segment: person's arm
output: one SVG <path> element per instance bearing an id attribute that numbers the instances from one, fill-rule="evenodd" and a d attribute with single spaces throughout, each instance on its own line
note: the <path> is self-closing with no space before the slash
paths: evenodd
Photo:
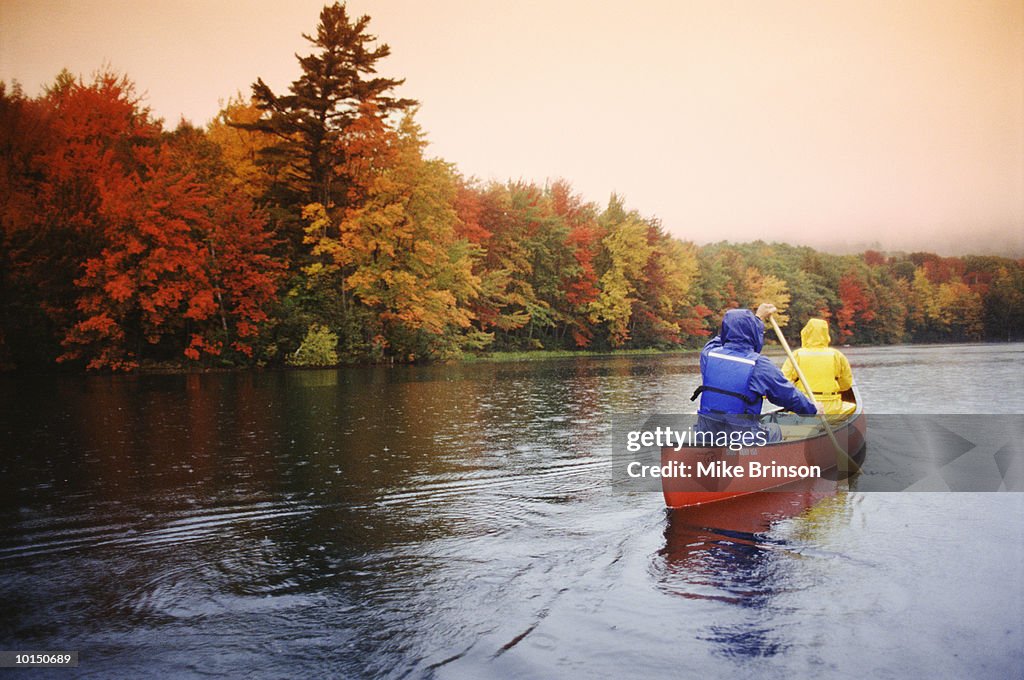
<path id="1" fill-rule="evenodd" d="M 852 371 L 848 360 L 842 352 L 836 350 L 837 360 L 837 378 L 838 388 L 840 392 L 850 389 L 853 383 Z"/>
<path id="2" fill-rule="evenodd" d="M 758 358 L 750 381 L 750 387 L 754 392 L 765 395 L 771 402 L 795 413 L 803 415 L 813 415 L 819 412 L 817 404 L 809 399 L 797 390 L 794 386 L 770 360 L 763 356 Z"/>
<path id="3" fill-rule="evenodd" d="M 798 375 L 792 361 L 787 357 L 783 365 L 782 370 L 784 377 L 792 383 L 797 385 L 798 379 Z"/>

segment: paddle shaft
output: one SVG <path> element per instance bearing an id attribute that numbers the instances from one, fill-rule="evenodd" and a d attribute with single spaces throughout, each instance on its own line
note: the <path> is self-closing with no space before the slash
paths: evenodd
<path id="1" fill-rule="evenodd" d="M 778 339 L 795 370 L 806 395 L 813 401 L 813 391 L 774 317 L 769 315 L 769 319 Z M 819 414 L 820 420 L 834 447 L 846 462 L 848 467 L 855 472 L 859 471 L 859 467 L 839 443 L 825 414 Z"/>

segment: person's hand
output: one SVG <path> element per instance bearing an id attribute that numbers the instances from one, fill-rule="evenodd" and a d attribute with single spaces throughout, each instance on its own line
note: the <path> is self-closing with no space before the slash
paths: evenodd
<path id="1" fill-rule="evenodd" d="M 755 315 L 763 321 L 767 321 L 772 315 L 778 311 L 775 305 L 770 303 L 761 303 L 755 313 Z"/>
<path id="2" fill-rule="evenodd" d="M 814 402 L 816 410 L 816 414 L 820 415 L 824 414 L 824 405 L 820 402 L 815 401 L 817 402 Z"/>

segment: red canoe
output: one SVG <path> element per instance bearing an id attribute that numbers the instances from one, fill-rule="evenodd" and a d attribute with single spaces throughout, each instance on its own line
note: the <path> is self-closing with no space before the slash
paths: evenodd
<path id="1" fill-rule="evenodd" d="M 673 476 L 662 476 L 662 487 L 666 504 L 670 508 L 689 507 L 783 487 L 800 479 L 825 476 L 848 467 L 849 459 L 838 453 L 832 441 L 816 419 L 779 415 L 784 440 L 780 442 L 737 451 L 724 447 L 708 447 L 686 446 L 677 451 L 670 447 L 662 447 L 661 462 L 662 468 L 688 472 Z M 856 410 L 845 419 L 837 420 L 832 416 L 830 420 L 838 445 L 853 458 L 865 444 L 866 419 L 855 388 L 843 394 L 844 400 L 857 403 Z"/>

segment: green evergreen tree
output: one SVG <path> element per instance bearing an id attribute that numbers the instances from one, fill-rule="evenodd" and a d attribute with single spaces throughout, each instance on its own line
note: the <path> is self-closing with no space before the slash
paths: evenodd
<path id="1" fill-rule="evenodd" d="M 291 84 L 288 95 L 276 95 L 261 78 L 252 86 L 254 102 L 264 114 L 257 122 L 240 126 L 273 134 L 279 142 L 262 151 L 267 159 L 284 159 L 289 163 L 288 186 L 278 187 L 284 194 L 278 202 L 294 206 L 317 202 L 329 208 L 345 205 L 346 188 L 333 169 L 345 160 L 339 157 L 343 148 L 338 142 L 343 133 L 357 119 L 361 103 L 373 101 L 382 114 L 416 105 L 415 100 L 392 97 L 390 92 L 405 81 L 377 76 L 377 62 L 391 54 L 388 44 L 376 44 L 377 37 L 366 32 L 370 18 L 364 15 L 354 20 L 349 16 L 344 2 L 323 7 L 315 36 L 303 35 L 315 49 L 312 54 L 298 58 L 302 69 L 302 76 Z"/>

